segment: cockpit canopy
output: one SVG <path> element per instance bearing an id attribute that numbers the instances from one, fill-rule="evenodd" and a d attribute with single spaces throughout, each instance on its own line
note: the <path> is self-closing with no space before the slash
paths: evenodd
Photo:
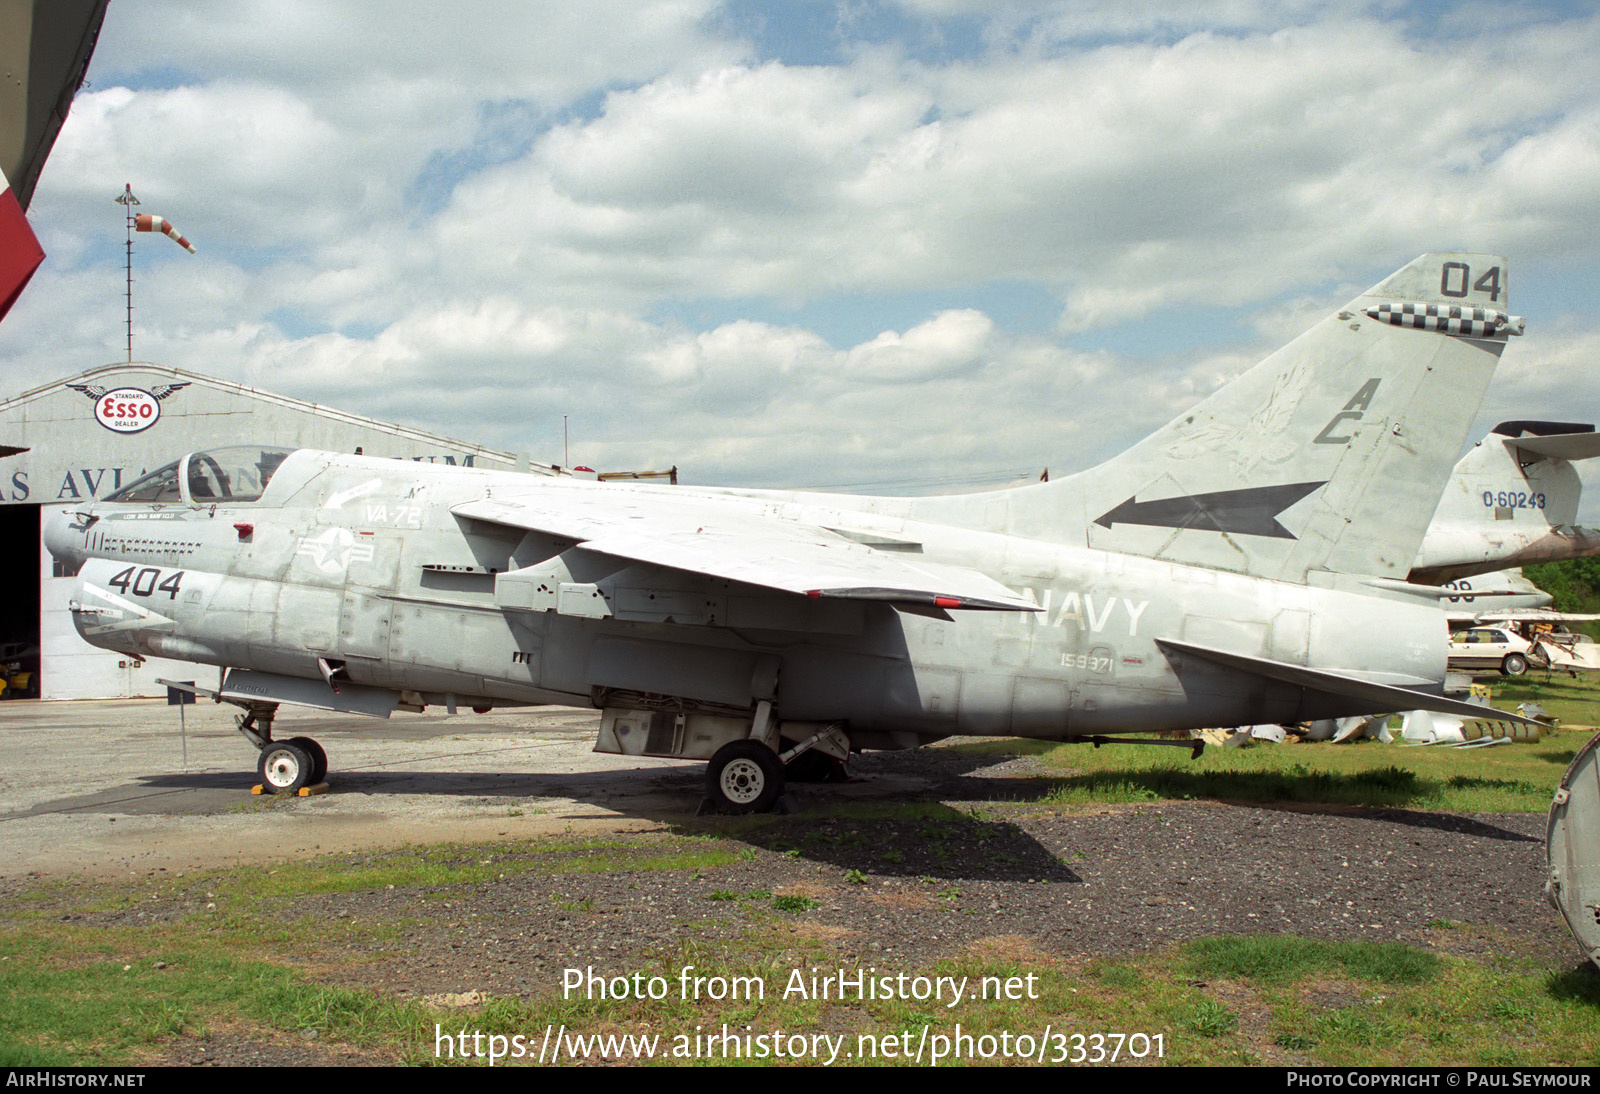
<path id="1" fill-rule="evenodd" d="M 280 465 L 293 449 L 251 445 L 240 445 L 197 451 L 147 474 L 105 498 L 107 502 L 132 502 L 190 504 L 238 503 L 258 500 Z"/>

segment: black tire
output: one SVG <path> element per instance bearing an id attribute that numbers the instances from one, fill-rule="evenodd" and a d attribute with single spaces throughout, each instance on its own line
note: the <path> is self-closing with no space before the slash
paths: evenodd
<path id="1" fill-rule="evenodd" d="M 291 741 L 270 743 L 260 751 L 258 763 L 258 773 L 263 787 L 267 792 L 277 794 L 293 794 L 306 785 L 310 785 L 314 764 L 310 754 L 298 744 Z"/>
<path id="2" fill-rule="evenodd" d="M 287 743 L 297 745 L 307 753 L 312 763 L 312 769 L 308 785 L 316 785 L 325 781 L 328 769 L 327 755 L 320 743 L 309 737 L 293 737 Z"/>
<path id="3" fill-rule="evenodd" d="M 1511 677 L 1523 676 L 1528 670 L 1528 660 L 1521 654 L 1514 653 L 1506 656 L 1502 662 L 1501 670 L 1504 675 Z"/>
<path id="4" fill-rule="evenodd" d="M 718 750 L 709 762 L 707 772 L 707 794 L 720 812 L 738 814 L 766 812 L 772 809 L 783 790 L 784 774 L 782 763 L 771 749 L 749 739 L 729 743 Z"/>

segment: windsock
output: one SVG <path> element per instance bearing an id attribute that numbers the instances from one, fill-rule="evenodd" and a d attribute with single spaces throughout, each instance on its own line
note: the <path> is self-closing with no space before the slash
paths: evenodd
<path id="1" fill-rule="evenodd" d="M 0 171 L 0 318 L 4 317 L 44 258 L 44 254 L 4 174 Z"/>
<path id="2" fill-rule="evenodd" d="M 140 214 L 136 217 L 135 224 L 136 230 L 142 232 L 159 232 L 169 237 L 187 250 L 191 254 L 196 253 L 196 248 L 182 235 L 175 228 L 171 223 L 160 216 L 147 214 Z"/>

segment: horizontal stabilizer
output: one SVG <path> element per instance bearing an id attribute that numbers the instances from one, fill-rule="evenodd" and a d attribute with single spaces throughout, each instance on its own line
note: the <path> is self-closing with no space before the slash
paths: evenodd
<path id="1" fill-rule="evenodd" d="M 1388 711 L 1394 713 L 1420 709 L 1452 714 L 1473 719 L 1502 719 L 1532 724 L 1542 724 L 1523 716 L 1407 688 L 1377 683 L 1328 671 L 1205 647 L 1168 639 L 1157 639 L 1158 645 L 1247 673 L 1328 694 L 1349 698 L 1365 705 L 1373 712 Z"/>
<path id="2" fill-rule="evenodd" d="M 1569 461 L 1593 458 L 1600 455 L 1600 433 L 1591 431 L 1542 436 L 1530 436 L 1506 438 L 1505 443 L 1524 452 L 1546 458 L 1564 459 Z"/>
<path id="3" fill-rule="evenodd" d="M 1477 621 L 1485 623 L 1500 622 L 1546 622 L 1559 623 L 1600 621 L 1600 614 L 1592 613 L 1571 613 L 1542 608 L 1525 608 L 1521 609 L 1492 610 L 1476 615 Z"/>

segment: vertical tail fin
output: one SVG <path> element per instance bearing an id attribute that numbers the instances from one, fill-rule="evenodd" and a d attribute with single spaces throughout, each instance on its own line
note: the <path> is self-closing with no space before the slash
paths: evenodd
<path id="1" fill-rule="evenodd" d="M 1600 552 L 1600 532 L 1576 526 L 1582 483 L 1570 461 L 1600 456 L 1600 434 L 1589 424 L 1534 421 L 1503 422 L 1457 462 L 1422 543 L 1410 580 L 1431 585 L 1515 566 L 1587 556 Z"/>
<path id="2" fill-rule="evenodd" d="M 1522 321 L 1507 312 L 1507 262 L 1498 256 L 1436 252 L 1420 257 L 1123 454 L 1085 473 L 1009 492 L 1003 509 L 1005 530 L 1017 534 L 1300 582 L 1314 569 L 1405 578 L 1510 332 L 1520 333 Z"/>

